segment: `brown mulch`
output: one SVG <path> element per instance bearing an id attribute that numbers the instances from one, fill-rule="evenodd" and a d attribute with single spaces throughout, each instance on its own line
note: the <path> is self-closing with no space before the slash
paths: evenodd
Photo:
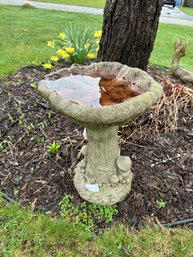
<path id="1" fill-rule="evenodd" d="M 29 205 L 34 209 L 50 212 L 54 215 L 59 215 L 59 202 L 66 193 L 74 195 L 76 205 L 82 201 L 75 189 L 73 183 L 73 176 L 74 168 L 80 158 L 79 152 L 84 142 L 82 135 L 83 128 L 69 121 L 51 108 L 47 102 L 38 95 L 35 85 L 42 79 L 47 72 L 41 67 L 30 66 L 24 68 L 5 78 L 0 81 L 0 191 L 9 195 L 14 199 L 24 205 Z M 120 146 L 122 155 L 129 155 L 132 160 L 132 169 L 134 176 L 131 193 L 124 201 L 118 204 L 119 213 L 118 219 L 133 226 L 139 227 L 149 216 L 157 217 L 161 223 L 166 223 L 193 217 L 193 133 L 192 107 L 188 106 L 186 111 L 179 114 L 178 127 L 174 132 L 161 130 L 157 136 L 153 133 L 143 134 L 136 122 L 123 126 L 120 130 Z M 187 85 L 170 74 L 167 68 L 154 66 L 149 68 L 148 72 L 159 82 L 166 80 L 174 84 Z M 52 155 L 48 153 L 47 148 L 54 140 L 62 143 L 61 150 L 58 155 Z M 144 122 L 148 123 L 152 116 L 147 112 L 144 116 Z M 163 200 L 167 205 L 163 208 L 159 208 L 157 202 Z"/>

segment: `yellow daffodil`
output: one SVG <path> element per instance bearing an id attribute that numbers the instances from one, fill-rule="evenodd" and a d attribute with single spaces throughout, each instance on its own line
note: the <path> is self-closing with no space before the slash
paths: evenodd
<path id="1" fill-rule="evenodd" d="M 47 45 L 52 48 L 54 48 L 55 44 L 53 41 L 48 41 Z"/>
<path id="2" fill-rule="evenodd" d="M 99 44 L 100 42 L 100 40 L 96 40 L 96 44 Z"/>
<path id="3" fill-rule="evenodd" d="M 74 53 L 74 49 L 75 50 L 73 47 L 69 47 L 65 49 L 66 53 L 70 54 Z"/>
<path id="4" fill-rule="evenodd" d="M 42 66 L 46 69 L 51 69 L 52 67 L 53 66 L 49 63 L 47 63 Z"/>
<path id="5" fill-rule="evenodd" d="M 102 31 L 97 31 L 94 33 L 94 37 L 101 37 L 102 33 Z"/>
<path id="6" fill-rule="evenodd" d="M 67 38 L 65 37 L 67 36 L 63 33 L 59 33 L 58 38 L 63 39 Z"/>
<path id="7" fill-rule="evenodd" d="M 63 49 L 59 49 L 57 52 L 58 55 L 61 56 L 63 55 L 65 51 Z"/>
<path id="8" fill-rule="evenodd" d="M 68 53 L 64 52 L 62 58 L 66 59 L 71 57 L 70 56 Z"/>
<path id="9" fill-rule="evenodd" d="M 95 58 L 95 54 L 90 53 L 86 56 L 90 59 L 91 59 Z"/>
<path id="10" fill-rule="evenodd" d="M 68 53 L 64 50 L 63 49 L 59 49 L 57 52 L 58 55 L 62 58 L 69 58 L 70 57 Z"/>
<path id="11" fill-rule="evenodd" d="M 85 44 L 84 47 L 85 51 L 86 50 L 89 48 L 90 44 Z"/>
<path id="12" fill-rule="evenodd" d="M 56 56 L 52 56 L 50 59 L 51 61 L 56 62 L 60 59 Z"/>

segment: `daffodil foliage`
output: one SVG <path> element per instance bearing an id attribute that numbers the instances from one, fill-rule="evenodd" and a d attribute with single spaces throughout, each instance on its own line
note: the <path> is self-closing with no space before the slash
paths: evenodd
<path id="1" fill-rule="evenodd" d="M 58 37 L 52 40 L 53 41 L 48 41 L 47 45 L 52 48 L 55 52 L 55 54 L 50 58 L 49 62 L 44 64 L 44 68 L 49 69 L 51 69 L 56 62 L 60 59 L 69 59 L 74 63 L 80 64 L 85 62 L 86 59 L 92 59 L 96 57 L 99 48 L 99 44 L 102 32 L 103 31 L 96 31 L 94 32 L 88 27 L 75 26 L 71 24 L 67 26 L 66 26 L 63 32 L 61 32 L 56 36 Z"/>

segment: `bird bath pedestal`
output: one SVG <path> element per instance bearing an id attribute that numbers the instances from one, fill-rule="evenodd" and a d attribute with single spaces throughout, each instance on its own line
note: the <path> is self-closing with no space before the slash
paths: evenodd
<path id="1" fill-rule="evenodd" d="M 121 156 L 118 144 L 118 126 L 128 122 L 132 118 L 150 108 L 162 96 L 163 92 L 162 87 L 152 78 L 145 72 L 136 68 L 131 68 L 116 62 L 103 62 L 92 64 L 88 66 L 75 65 L 68 69 L 62 69 L 47 76 L 47 78 L 39 83 L 38 90 L 43 97 L 48 100 L 55 109 L 59 111 L 68 118 L 76 123 L 83 125 L 86 129 L 88 144 L 83 146 L 81 150 L 84 157 L 78 164 L 75 170 L 74 184 L 81 197 L 90 202 L 105 205 L 110 205 L 124 200 L 131 190 L 132 175 L 131 168 L 131 159 L 127 156 Z"/>

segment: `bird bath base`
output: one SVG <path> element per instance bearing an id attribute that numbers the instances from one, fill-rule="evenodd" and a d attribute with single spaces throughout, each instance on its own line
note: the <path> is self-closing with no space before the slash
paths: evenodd
<path id="1" fill-rule="evenodd" d="M 83 146 L 82 151 L 84 158 L 77 166 L 75 170 L 74 184 L 81 197 L 90 202 L 100 204 L 107 205 L 111 205 L 121 201 L 127 196 L 131 189 L 132 176 L 131 167 L 131 159 L 127 156 L 120 156 L 120 151 L 118 145 L 118 126 L 96 129 L 87 128 L 87 132 L 88 144 Z"/>
<path id="2" fill-rule="evenodd" d="M 131 191 L 132 173 L 130 173 L 130 177 L 128 183 L 122 184 L 124 183 L 120 183 L 115 186 L 103 185 L 105 186 L 99 187 L 99 192 L 91 192 L 88 190 L 86 188 L 87 183 L 83 173 L 82 172 L 82 167 L 80 167 L 80 163 L 75 170 L 76 173 L 74 177 L 74 184 L 81 197 L 87 201 L 92 203 L 104 205 L 112 205 L 119 202 L 123 201 Z"/>
<path id="3" fill-rule="evenodd" d="M 87 132 L 88 144 L 83 146 L 82 151 L 84 158 L 77 166 L 75 170 L 74 184 L 81 197 L 90 202 L 100 204 L 107 205 L 111 205 L 121 201 L 127 196 L 131 189 L 132 176 L 131 167 L 131 159 L 127 156 L 120 156 L 120 151 L 118 145 L 118 126 L 111 126 L 113 127 L 101 128 L 87 128 Z"/>

